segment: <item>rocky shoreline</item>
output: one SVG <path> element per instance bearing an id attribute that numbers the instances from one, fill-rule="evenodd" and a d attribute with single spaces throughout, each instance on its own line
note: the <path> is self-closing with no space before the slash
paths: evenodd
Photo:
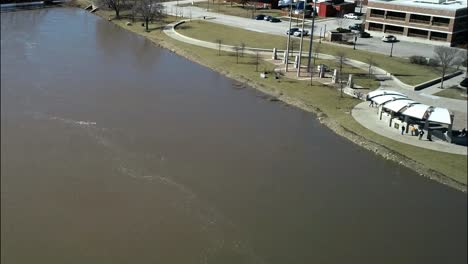
<path id="1" fill-rule="evenodd" d="M 161 39 L 157 41 L 148 38 L 155 46 L 167 49 L 187 59 L 211 69 L 225 76 L 243 84 L 247 87 L 251 87 L 284 103 L 315 114 L 320 123 L 327 127 L 335 133 L 368 150 L 388 160 L 395 162 L 412 170 L 425 177 L 461 191 L 467 193 L 467 185 L 456 181 L 437 171 L 427 168 L 422 164 L 413 160 L 410 158 L 373 141 L 365 138 L 347 129 L 327 116 L 321 109 L 317 108 L 312 105 L 308 105 L 294 98 L 288 97 L 280 93 L 275 92 L 274 87 L 269 88 L 243 76 L 237 75 L 223 69 L 219 69 L 201 61 L 194 55 L 173 44 Z M 78 3 L 72 6 L 83 8 L 83 4 Z M 95 14 L 105 19 L 108 19 L 96 13 Z M 133 33 L 137 33 L 122 27 L 123 28 Z"/>

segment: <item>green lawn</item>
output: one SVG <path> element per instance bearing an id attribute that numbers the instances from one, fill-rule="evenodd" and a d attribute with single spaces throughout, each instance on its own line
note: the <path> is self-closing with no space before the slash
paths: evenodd
<path id="1" fill-rule="evenodd" d="M 456 87 L 450 87 L 452 88 L 448 88 L 441 90 L 441 91 L 434 94 L 434 95 L 443 97 L 461 100 L 467 100 L 467 91 Z M 465 96 L 462 95 L 464 94 Z"/>
<path id="2" fill-rule="evenodd" d="M 223 44 L 232 45 L 237 45 L 243 42 L 249 47 L 286 49 L 287 37 L 257 32 L 223 25 L 206 21 L 193 21 L 189 22 L 177 29 L 180 33 L 190 37 L 213 42 L 217 39 L 221 39 Z M 437 68 L 424 65 L 411 64 L 408 59 L 403 58 L 391 57 L 381 54 L 369 52 L 362 50 L 353 50 L 352 47 L 346 47 L 329 44 L 322 41 L 320 45 L 320 53 L 336 55 L 337 53 L 342 51 L 346 53 L 346 57 L 365 62 L 370 57 L 377 62 L 377 66 L 393 74 L 403 82 L 409 85 L 414 85 L 440 77 L 440 75 Z M 294 50 L 299 48 L 300 38 L 292 37 Z M 309 45 L 308 40 L 303 47 L 307 50 Z"/>
<path id="3" fill-rule="evenodd" d="M 246 55 L 240 59 L 239 64 L 236 64 L 236 58 L 232 53 L 224 52 L 218 57 L 217 51 L 188 44 L 169 38 L 160 30 L 154 30 L 148 33 L 140 26 L 125 26 L 125 20 L 112 21 L 123 28 L 144 36 L 153 41 L 164 45 L 176 50 L 180 53 L 191 57 L 198 62 L 217 70 L 236 79 L 243 79 L 254 85 L 260 86 L 262 90 L 276 94 L 281 93 L 288 98 L 292 98 L 310 107 L 318 108 L 344 128 L 353 132 L 368 140 L 382 145 L 422 164 L 428 168 L 442 173 L 466 185 L 467 181 L 467 156 L 443 153 L 407 145 L 379 135 L 365 128 L 355 121 L 349 113 L 354 106 L 361 101 L 349 97 L 339 98 L 339 90 L 316 83 L 312 87 L 304 82 L 283 78 L 276 80 L 272 78 L 263 79 L 259 77 L 259 73 L 255 71 L 254 58 Z M 268 62 L 261 61 L 258 69 L 270 71 L 274 70 L 274 65 Z M 153 25 L 153 29 L 159 29 L 163 24 Z M 172 21 L 169 17 L 166 22 Z M 104 12 L 103 16 L 107 17 Z"/>
<path id="4" fill-rule="evenodd" d="M 368 72 L 358 68 L 345 64 L 343 64 L 343 78 L 347 79 L 348 74 L 353 74 L 354 83 L 357 85 L 369 90 L 375 90 L 380 86 L 380 82 L 376 80 L 372 76 L 369 79 Z M 322 64 L 326 65 L 331 69 L 339 69 L 339 63 L 334 60 L 330 60 L 316 59 L 315 64 L 316 65 Z M 307 59 L 303 57 L 303 65 L 307 65 Z"/>

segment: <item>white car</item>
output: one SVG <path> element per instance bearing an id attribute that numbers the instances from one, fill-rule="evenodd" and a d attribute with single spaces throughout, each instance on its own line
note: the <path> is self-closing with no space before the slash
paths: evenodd
<path id="1" fill-rule="evenodd" d="M 397 38 L 395 36 L 391 35 L 386 35 L 382 37 L 382 41 L 385 42 L 396 42 L 397 40 Z"/>
<path id="2" fill-rule="evenodd" d="M 346 14 L 342 17 L 349 19 L 359 19 L 359 18 L 356 14 L 352 13 L 347 13 L 349 14 Z"/>
<path id="3" fill-rule="evenodd" d="M 300 29 L 296 31 L 292 34 L 297 37 L 301 37 L 302 35 L 306 36 L 310 33 L 309 32 L 308 30 L 304 30 L 302 33 L 302 29 Z"/>

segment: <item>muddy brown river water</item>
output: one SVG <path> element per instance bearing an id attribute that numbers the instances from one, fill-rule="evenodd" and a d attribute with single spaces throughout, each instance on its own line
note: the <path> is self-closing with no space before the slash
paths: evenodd
<path id="1" fill-rule="evenodd" d="M 236 89 L 232 80 L 165 50 L 153 46 L 149 41 L 121 29 L 102 19 L 78 9 L 55 8 L 39 10 L 1 13 L 1 261 L 6 264 L 35 263 L 110 263 L 207 263 L 224 264 L 263 263 L 267 264 L 332 263 L 380 264 L 391 263 L 467 263 L 467 198 L 465 194 L 424 178 L 405 168 L 384 160 L 336 135 L 318 123 L 314 115 L 264 99 L 253 89 Z"/>

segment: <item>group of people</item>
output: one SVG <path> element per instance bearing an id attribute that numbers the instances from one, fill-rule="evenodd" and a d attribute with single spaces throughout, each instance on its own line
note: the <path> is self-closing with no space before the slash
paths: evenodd
<path id="1" fill-rule="evenodd" d="M 411 134 L 411 136 L 418 136 L 418 137 L 420 141 L 425 133 L 424 130 L 419 127 L 417 128 L 413 125 L 409 125 L 409 130 Z M 403 135 L 406 129 L 405 125 L 402 124 L 401 129 L 401 135 Z M 430 136 L 428 136 L 428 140 L 432 141 L 431 140 Z"/>

